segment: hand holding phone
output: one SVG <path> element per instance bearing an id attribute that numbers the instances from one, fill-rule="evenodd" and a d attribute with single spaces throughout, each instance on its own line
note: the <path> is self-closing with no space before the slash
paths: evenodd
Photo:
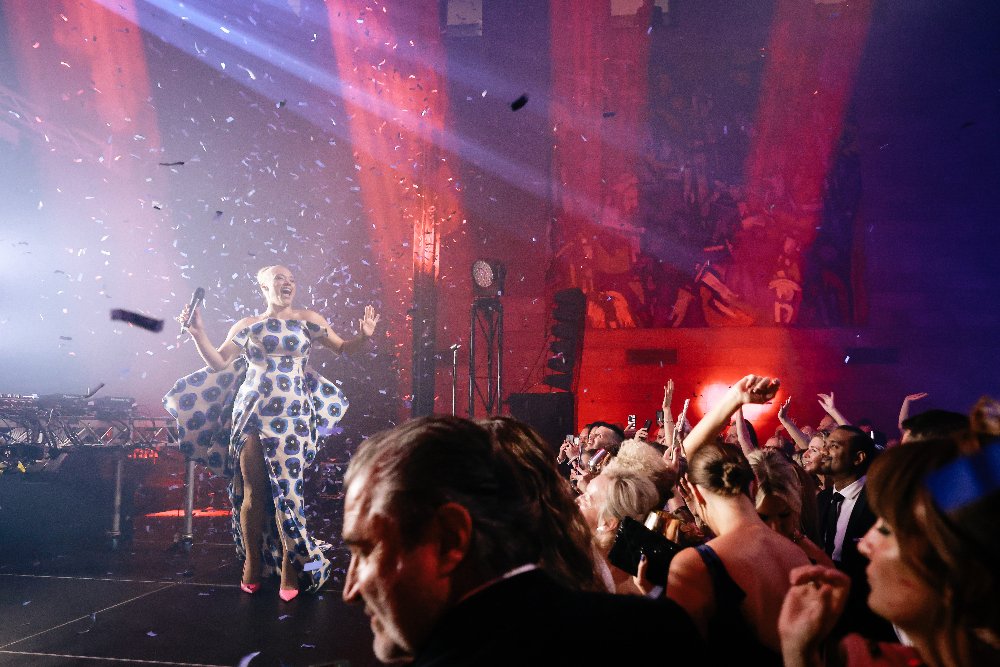
<path id="1" fill-rule="evenodd" d="M 652 584 L 666 586 L 671 559 L 682 550 L 680 546 L 660 534 L 653 531 L 631 517 L 626 517 L 619 523 L 616 539 L 608 556 L 608 561 L 613 565 L 634 576 L 637 574 L 640 557 L 645 554 L 647 561 L 647 577 Z"/>
<path id="2" fill-rule="evenodd" d="M 557 458 L 557 463 L 564 463 L 572 459 L 579 458 L 578 447 L 576 443 L 577 437 L 569 433 L 561 444 Z"/>

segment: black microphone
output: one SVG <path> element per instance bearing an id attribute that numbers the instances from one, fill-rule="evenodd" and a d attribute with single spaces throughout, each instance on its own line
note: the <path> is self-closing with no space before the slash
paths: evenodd
<path id="1" fill-rule="evenodd" d="M 189 313 L 182 325 L 181 334 L 186 333 L 189 326 L 194 315 L 195 309 L 203 302 L 205 294 L 204 288 L 199 287 L 194 291 L 189 307 Z"/>

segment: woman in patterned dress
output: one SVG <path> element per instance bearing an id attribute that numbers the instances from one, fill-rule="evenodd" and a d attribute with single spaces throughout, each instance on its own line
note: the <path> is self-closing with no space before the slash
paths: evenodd
<path id="1" fill-rule="evenodd" d="M 268 307 L 263 315 L 245 318 L 234 324 L 220 348 L 212 347 L 196 308 L 188 330 L 208 367 L 179 381 L 163 401 L 169 412 L 178 418 L 182 450 L 190 458 L 232 476 L 233 528 L 238 553 L 245 556 L 241 588 L 251 594 L 258 589 L 261 576 L 280 569 L 280 596 L 288 601 L 297 594 L 300 574 L 310 579 L 309 592 L 318 590 L 329 576 L 330 564 L 306 532 L 301 470 L 314 459 L 319 438 L 329 433 L 348 405 L 337 387 L 305 368 L 312 343 L 349 355 L 360 351 L 380 320 L 369 305 L 359 323 L 360 336 L 346 342 L 332 332 L 324 317 L 312 311 L 292 309 L 296 288 L 292 271 L 280 265 L 260 269 L 257 280 Z M 183 322 L 189 314 L 188 306 L 177 319 Z M 274 507 L 274 519 L 265 516 L 265 510 Z M 229 409 L 232 413 L 232 430 L 227 429 Z"/>

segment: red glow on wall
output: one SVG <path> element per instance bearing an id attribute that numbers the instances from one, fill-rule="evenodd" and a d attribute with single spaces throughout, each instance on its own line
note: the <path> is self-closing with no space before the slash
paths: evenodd
<path id="1" fill-rule="evenodd" d="M 703 384 L 699 395 L 693 399 L 692 413 L 689 409 L 689 418 L 695 415 L 702 416 L 712 407 L 719 403 L 731 386 L 745 375 L 737 372 L 730 378 L 728 377 L 724 380 L 708 380 L 707 384 Z M 747 405 L 743 407 L 743 414 L 745 419 L 753 423 L 756 427 L 758 422 L 762 422 L 766 420 L 773 420 L 777 410 L 776 404 L 781 405 L 777 397 L 774 401 L 764 405 Z"/>
<path id="2" fill-rule="evenodd" d="M 411 390 L 411 329 L 406 313 L 413 306 L 415 265 L 422 276 L 436 276 L 450 286 L 466 286 L 471 254 L 462 244 L 471 241 L 457 233 L 465 219 L 446 151 L 441 146 L 448 109 L 447 87 L 445 57 L 438 20 L 438 3 L 426 0 L 373 9 L 367 3 L 350 0 L 332 0 L 327 3 L 331 34 L 349 122 L 363 209 L 369 226 L 374 258 L 385 288 L 384 320 L 397 357 L 399 396 L 407 397 Z M 449 313 L 449 304 L 441 299 L 438 326 L 460 331 L 466 327 L 467 305 L 462 299 L 451 299 L 462 307 Z M 441 238 L 450 235 L 462 241 L 449 244 L 445 255 L 439 254 Z"/>
<path id="3" fill-rule="evenodd" d="M 869 29 L 872 0 L 859 0 L 835 5 L 795 0 L 778 0 L 765 53 L 767 59 L 755 121 L 755 134 L 746 165 L 746 177 L 753 213 L 767 213 L 772 224 L 779 225 L 802 246 L 807 246 L 814 240 L 822 206 L 823 181 L 830 167 L 830 157 L 843 129 L 845 115 Z M 786 205 L 789 200 L 797 203 L 793 210 Z"/>

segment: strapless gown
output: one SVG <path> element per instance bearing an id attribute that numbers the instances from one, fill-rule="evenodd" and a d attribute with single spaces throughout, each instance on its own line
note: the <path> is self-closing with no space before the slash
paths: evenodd
<path id="1" fill-rule="evenodd" d="M 307 591 L 316 592 L 330 575 L 331 565 L 307 531 L 303 489 L 303 470 L 314 462 L 321 437 L 329 435 L 348 407 L 348 401 L 337 386 L 306 367 L 313 340 L 328 334 L 326 329 L 303 320 L 266 319 L 244 329 L 232 339 L 244 352 L 227 367 L 216 372 L 207 367 L 179 380 L 163 400 L 166 410 L 177 419 L 181 451 L 185 456 L 232 480 L 229 486 L 234 538 L 238 555 L 245 559 L 246 549 L 240 524 L 243 486 L 238 464 L 241 450 L 249 434 L 259 435 L 270 479 L 275 520 L 266 522 L 259 548 L 262 555 L 262 578 L 280 571 L 283 542 L 302 583 L 307 583 Z"/>

